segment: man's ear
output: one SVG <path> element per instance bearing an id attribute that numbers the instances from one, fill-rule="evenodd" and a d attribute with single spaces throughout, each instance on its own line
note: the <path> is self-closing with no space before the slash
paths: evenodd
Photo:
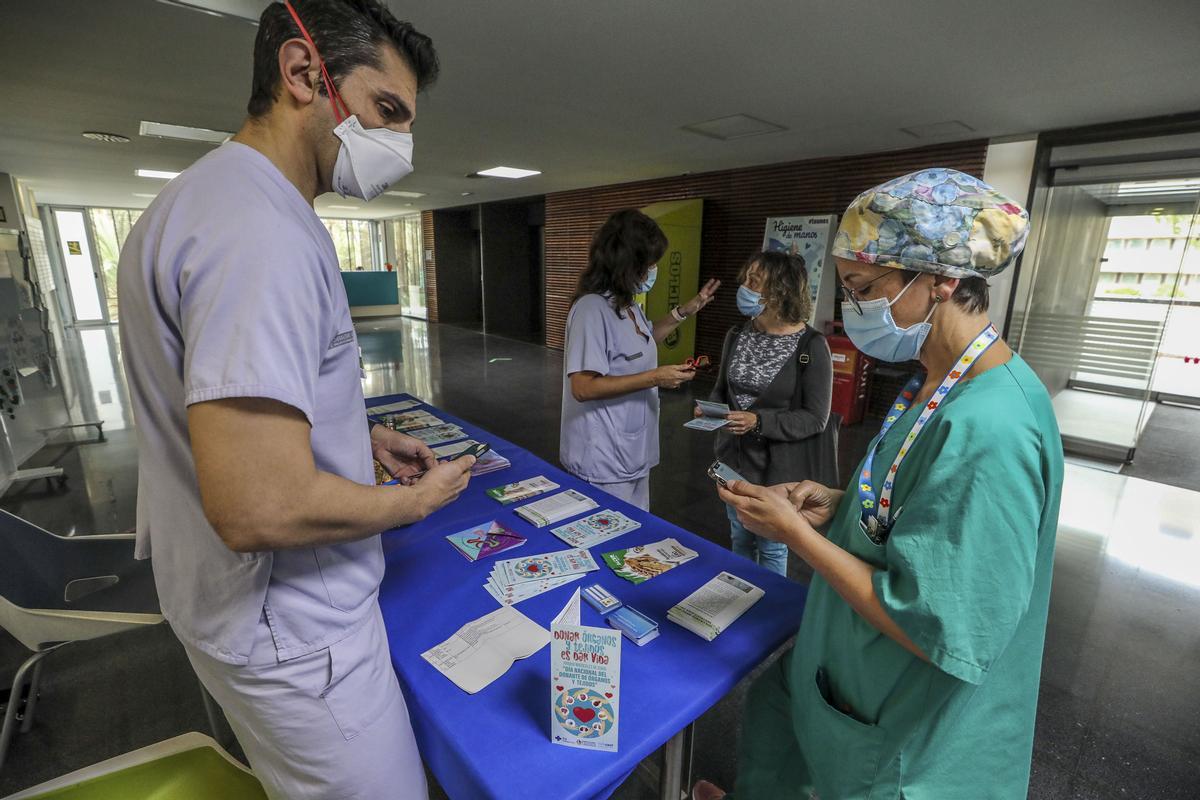
<path id="1" fill-rule="evenodd" d="M 285 96 L 290 96 L 297 106 L 306 106 L 319 96 L 317 88 L 320 80 L 319 61 L 315 52 L 307 42 L 300 38 L 294 38 L 284 43 L 279 50 L 279 67 Z"/>

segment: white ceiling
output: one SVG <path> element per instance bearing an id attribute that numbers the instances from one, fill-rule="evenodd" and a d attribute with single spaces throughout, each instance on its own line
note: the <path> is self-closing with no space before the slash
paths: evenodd
<path id="1" fill-rule="evenodd" d="M 945 139 L 915 137 L 899 129 L 959 119 L 975 130 L 950 138 L 1001 137 L 1061 127 L 1200 110 L 1200 4 L 1194 0 L 1158 0 L 1150 6 L 1125 0 L 1009 0 L 1003 3 L 942 0 L 603 0 L 509 0 L 505 1 L 389 0 L 389 6 L 434 38 L 444 67 L 439 83 L 419 101 L 415 174 L 394 188 L 428 193 L 415 201 L 384 197 L 355 211 L 329 210 L 328 205 L 358 205 L 329 195 L 317 207 L 331 216 L 377 216 L 610 183 L 805 158 L 909 147 Z M 134 177 L 134 168 L 181 170 L 208 150 L 208 146 L 139 138 L 140 119 L 236 131 L 250 85 L 253 25 L 147 0 L 4 0 L 0 16 L 0 169 L 28 180 L 41 202 L 139 207 L 164 182 Z M 732 141 L 718 141 L 680 130 L 681 126 L 742 112 L 787 127 L 784 132 Z M 516 181 L 464 178 L 467 173 L 499 164 L 543 170 L 542 176 Z M 112 145 L 82 139 L 84 129 L 117 132 L 134 138 L 132 144 Z M 221 0 L 261 8 L 260 0 Z"/>

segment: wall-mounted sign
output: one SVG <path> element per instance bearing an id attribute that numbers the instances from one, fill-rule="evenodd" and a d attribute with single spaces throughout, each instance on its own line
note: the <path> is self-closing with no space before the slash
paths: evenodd
<path id="1" fill-rule="evenodd" d="M 82 255 L 81 243 L 78 241 L 67 241 L 68 255 Z"/>
<path id="2" fill-rule="evenodd" d="M 780 251 L 799 255 L 804 259 L 813 300 L 813 318 L 808 321 L 820 330 L 833 318 L 834 279 L 825 279 L 825 265 L 829 258 L 829 251 L 836 222 L 836 215 L 773 217 L 767 219 L 762 247 L 763 251 Z"/>

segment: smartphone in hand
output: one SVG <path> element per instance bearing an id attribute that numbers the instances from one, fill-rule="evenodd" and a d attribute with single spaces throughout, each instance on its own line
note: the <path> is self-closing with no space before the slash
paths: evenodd
<path id="1" fill-rule="evenodd" d="M 727 488 L 732 483 L 736 481 L 746 481 L 743 477 L 731 468 L 719 460 L 714 462 L 707 470 L 707 475 L 722 487 Z"/>

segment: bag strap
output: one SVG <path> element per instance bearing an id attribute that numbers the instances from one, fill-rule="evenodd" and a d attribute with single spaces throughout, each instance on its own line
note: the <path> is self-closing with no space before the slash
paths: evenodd
<path id="1" fill-rule="evenodd" d="M 817 334 L 816 330 L 810 325 L 806 325 L 806 330 L 797 344 L 796 353 L 798 368 L 798 379 L 802 378 L 806 367 L 811 361 L 810 353 L 808 351 L 812 340 Z"/>

